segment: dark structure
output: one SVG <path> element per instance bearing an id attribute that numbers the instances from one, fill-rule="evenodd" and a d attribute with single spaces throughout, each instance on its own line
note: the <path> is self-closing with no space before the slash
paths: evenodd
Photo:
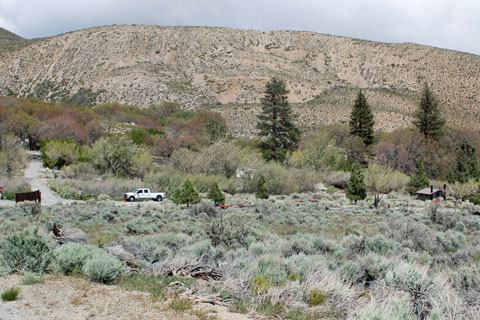
<path id="1" fill-rule="evenodd" d="M 443 190 L 434 188 L 432 184 L 429 188 L 425 188 L 420 190 L 416 192 L 417 198 L 417 199 L 425 201 L 427 200 L 438 201 L 445 201 L 446 199 L 446 186 L 445 184 Z"/>
<path id="2" fill-rule="evenodd" d="M 36 190 L 38 191 L 23 193 L 16 193 L 15 198 L 16 202 L 31 201 L 33 201 L 41 203 L 41 194 L 40 190 Z"/>

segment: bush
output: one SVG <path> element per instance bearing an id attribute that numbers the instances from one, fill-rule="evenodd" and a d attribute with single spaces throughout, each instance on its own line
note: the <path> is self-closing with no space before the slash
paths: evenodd
<path id="1" fill-rule="evenodd" d="M 264 276 L 259 275 L 253 278 L 250 285 L 251 293 L 254 297 L 255 296 L 266 293 L 270 289 L 271 285 L 270 286 L 270 281 Z"/>
<path id="2" fill-rule="evenodd" d="M 51 249 L 46 240 L 46 239 L 39 235 L 35 229 L 33 232 L 26 230 L 6 236 L 0 243 L 0 266 L 9 273 L 16 272 L 26 272 L 43 273 L 48 267 L 52 259 Z"/>
<path id="3" fill-rule="evenodd" d="M 2 301 L 8 302 L 6 301 L 13 301 L 17 300 L 18 296 L 20 293 L 20 289 L 18 288 L 13 287 L 4 291 L 1 295 Z"/>
<path id="4" fill-rule="evenodd" d="M 32 273 L 26 273 L 22 278 L 20 282 L 23 285 L 32 285 L 42 283 L 44 282 L 43 276 Z"/>
<path id="5" fill-rule="evenodd" d="M 132 234 L 150 234 L 154 232 L 154 231 L 151 227 L 147 225 L 146 221 L 143 219 L 136 219 L 129 221 L 126 226 L 127 232 L 127 233 Z"/>
<path id="6" fill-rule="evenodd" d="M 293 175 L 288 169 L 277 163 L 269 163 L 258 170 L 257 174 L 264 176 L 266 183 L 268 194 L 279 195 L 287 195 L 298 192 L 299 189 L 295 181 L 295 177 Z"/>
<path id="7" fill-rule="evenodd" d="M 318 291 L 315 289 L 314 289 L 310 292 L 309 297 L 309 306 L 311 307 L 320 305 L 326 302 L 330 297 L 331 296 L 327 293 L 323 291 Z"/>
<path id="8" fill-rule="evenodd" d="M 69 243 L 55 249 L 54 253 L 55 261 L 60 270 L 64 275 L 68 275 L 73 273 L 77 273 L 81 272 L 87 260 L 94 254 L 100 250 L 96 247 L 89 245 L 84 245 L 76 243 Z"/>
<path id="9" fill-rule="evenodd" d="M 125 270 L 125 266 L 123 262 L 104 251 L 95 254 L 90 258 L 86 262 L 83 268 L 84 273 L 89 279 L 93 281 L 102 283 L 107 284 L 114 282 L 116 278 L 122 274 Z"/>

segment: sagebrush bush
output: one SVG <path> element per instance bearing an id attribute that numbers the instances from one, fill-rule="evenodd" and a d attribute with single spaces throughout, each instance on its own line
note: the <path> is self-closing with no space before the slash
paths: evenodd
<path id="1" fill-rule="evenodd" d="M 128 222 L 126 226 L 127 233 L 132 234 L 150 234 L 154 232 L 154 230 L 147 223 L 144 219 L 138 218 L 140 219 L 134 219 Z"/>
<path id="2" fill-rule="evenodd" d="M 109 284 L 115 281 L 117 277 L 121 275 L 125 270 L 125 266 L 123 262 L 104 251 L 96 253 L 91 257 L 87 260 L 83 268 L 84 273 L 90 280 L 106 284 Z"/>
<path id="3" fill-rule="evenodd" d="M 26 273 L 19 282 L 23 285 L 32 285 L 42 283 L 44 282 L 44 280 L 42 276 L 34 273 Z"/>
<path id="4" fill-rule="evenodd" d="M 70 243 L 61 246 L 55 249 L 54 254 L 56 264 L 64 275 L 68 275 L 74 273 L 78 273 L 82 271 L 83 267 L 88 259 L 94 254 L 98 253 L 100 249 L 94 246 L 75 243 Z"/>
<path id="5" fill-rule="evenodd" d="M 39 235 L 36 229 L 32 232 L 25 230 L 6 236 L 0 243 L 0 267 L 8 273 L 17 272 L 27 272 L 42 273 L 46 271 L 52 259 L 52 254 L 51 249 L 45 238 Z"/>

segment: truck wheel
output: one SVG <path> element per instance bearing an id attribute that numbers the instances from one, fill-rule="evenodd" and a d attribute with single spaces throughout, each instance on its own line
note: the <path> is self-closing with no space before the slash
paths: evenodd
<path id="1" fill-rule="evenodd" d="M 129 196 L 129 200 L 130 202 L 134 202 L 135 201 L 135 197 L 131 196 L 130 198 Z"/>
<path id="2" fill-rule="evenodd" d="M 159 202 L 163 200 L 162 195 L 161 197 L 160 195 L 156 197 L 156 201 L 158 201 Z"/>

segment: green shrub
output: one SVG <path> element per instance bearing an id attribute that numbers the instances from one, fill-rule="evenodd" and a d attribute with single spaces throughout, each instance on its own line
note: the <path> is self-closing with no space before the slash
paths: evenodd
<path id="1" fill-rule="evenodd" d="M 22 278 L 20 282 L 23 285 L 30 285 L 42 283 L 44 282 L 44 280 L 42 276 L 37 274 L 31 273 L 26 273 Z"/>
<path id="2" fill-rule="evenodd" d="M 299 275 L 295 273 L 291 273 L 288 277 L 288 280 L 291 281 L 299 281 L 300 279 Z"/>
<path id="3" fill-rule="evenodd" d="M 320 305 L 326 302 L 330 297 L 331 296 L 327 293 L 323 291 L 318 291 L 315 289 L 314 289 L 310 292 L 309 297 L 309 306 L 311 307 Z"/>
<path id="4" fill-rule="evenodd" d="M 104 251 L 95 254 L 90 258 L 86 262 L 83 268 L 84 273 L 89 279 L 93 281 L 102 283 L 107 284 L 114 282 L 116 278 L 122 274 L 125 270 L 125 266 L 123 262 Z"/>
<path id="5" fill-rule="evenodd" d="M 1 295 L 2 301 L 8 302 L 6 301 L 13 301 L 17 300 L 18 296 L 20 293 L 20 289 L 18 288 L 13 287 L 4 291 Z"/>
<path id="6" fill-rule="evenodd" d="M 270 289 L 271 285 L 269 280 L 264 276 L 259 275 L 252 279 L 250 287 L 252 296 L 255 296 L 266 293 Z"/>
<path id="7" fill-rule="evenodd" d="M 74 273 L 78 273 L 82 272 L 82 270 L 87 260 L 92 257 L 92 255 L 102 251 L 96 247 L 89 245 L 84 245 L 76 243 L 70 243 L 57 248 L 54 252 L 55 261 L 60 270 L 64 275 L 68 275 Z"/>
<path id="8" fill-rule="evenodd" d="M 154 232 L 154 231 L 151 227 L 147 225 L 146 221 L 143 219 L 134 219 L 127 223 L 126 227 L 127 229 L 127 233 L 132 234 L 150 234 Z"/>
<path id="9" fill-rule="evenodd" d="M 6 236 L 0 243 L 0 267 L 9 273 L 16 272 L 26 272 L 43 273 L 49 265 L 52 259 L 51 249 L 46 240 L 46 239 L 39 235 L 35 229 L 33 232 L 26 230 Z"/>
<path id="10" fill-rule="evenodd" d="M 194 303 L 191 301 L 187 299 L 181 298 L 176 298 L 172 300 L 169 305 L 170 308 L 176 311 L 184 311 L 188 310 L 192 308 Z"/>

